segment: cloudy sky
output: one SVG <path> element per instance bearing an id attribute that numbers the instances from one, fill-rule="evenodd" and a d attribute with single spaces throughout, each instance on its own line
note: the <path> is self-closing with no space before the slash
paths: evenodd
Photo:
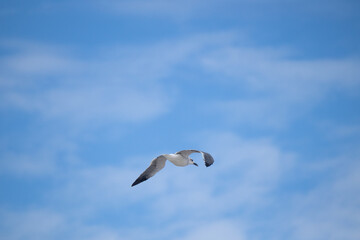
<path id="1" fill-rule="evenodd" d="M 360 3 L 355 0 L 164 0 L 67 0 L 57 1 L 35 0 L 2 0 L 0 4 L 0 239 L 60 240 L 216 240 L 220 239 L 235 240 L 351 240 L 360 239 L 360 55 Z M 211 153 L 215 159 L 214 165 L 206 169 L 199 155 L 192 155 L 200 167 L 177 168 L 170 163 L 153 178 L 131 189 L 131 184 L 156 156 L 163 153 L 172 153 L 184 149 L 198 149 Z"/>

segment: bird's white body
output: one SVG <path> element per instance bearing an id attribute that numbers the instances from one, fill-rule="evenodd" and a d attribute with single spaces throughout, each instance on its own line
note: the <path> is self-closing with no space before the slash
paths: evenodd
<path id="1" fill-rule="evenodd" d="M 190 158 L 187 158 L 179 154 L 163 154 L 164 157 L 175 165 L 178 166 L 182 166 L 182 167 L 186 166 L 190 164 Z"/>

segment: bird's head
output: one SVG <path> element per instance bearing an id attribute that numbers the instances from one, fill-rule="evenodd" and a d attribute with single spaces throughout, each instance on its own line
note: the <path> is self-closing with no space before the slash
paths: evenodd
<path id="1" fill-rule="evenodd" d="M 194 160 L 190 158 L 190 163 L 196 166 L 198 166 L 198 164 L 193 161 Z"/>

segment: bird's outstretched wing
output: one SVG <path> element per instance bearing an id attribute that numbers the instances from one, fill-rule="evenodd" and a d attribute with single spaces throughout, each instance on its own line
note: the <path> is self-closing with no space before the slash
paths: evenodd
<path id="1" fill-rule="evenodd" d="M 135 181 L 131 186 L 133 187 L 134 186 L 148 179 L 153 176 L 165 166 L 166 158 L 162 155 L 161 155 L 154 159 L 153 159 L 150 165 Z"/>
<path id="2" fill-rule="evenodd" d="M 190 154 L 195 153 L 201 153 L 205 162 L 206 167 L 207 167 L 211 166 L 214 162 L 214 160 L 212 156 L 208 153 L 202 151 L 196 150 L 183 150 L 178 152 L 175 154 L 180 154 L 185 157 L 187 158 Z"/>

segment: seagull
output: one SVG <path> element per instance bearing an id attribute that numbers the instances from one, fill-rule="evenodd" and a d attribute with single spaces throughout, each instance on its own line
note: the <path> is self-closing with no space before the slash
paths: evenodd
<path id="1" fill-rule="evenodd" d="M 193 165 L 198 166 L 189 156 L 193 153 L 201 153 L 205 162 L 205 166 L 207 167 L 211 166 L 214 162 L 214 160 L 212 156 L 208 153 L 202 151 L 194 150 L 184 150 L 177 152 L 174 154 L 163 154 L 153 159 L 150 165 L 135 181 L 131 186 L 132 187 L 144 181 L 145 181 L 153 176 L 159 171 L 164 168 L 166 160 L 168 160 L 177 166 L 184 167 L 188 165 Z"/>

